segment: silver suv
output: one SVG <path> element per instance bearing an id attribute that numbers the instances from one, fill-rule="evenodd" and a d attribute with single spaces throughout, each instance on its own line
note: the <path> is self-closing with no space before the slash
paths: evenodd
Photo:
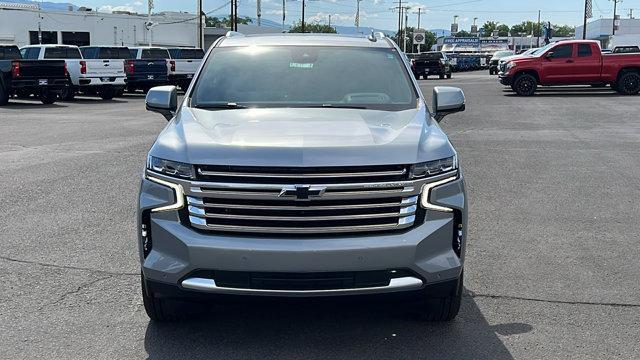
<path id="1" fill-rule="evenodd" d="M 213 44 L 179 106 L 175 86 L 153 88 L 146 97 L 147 109 L 163 114 L 169 122 L 150 150 L 140 190 L 138 219 L 143 301 L 149 318 L 157 321 L 172 320 L 180 315 L 179 308 L 171 305 L 175 298 L 208 297 L 221 294 L 290 297 L 338 296 L 401 293 L 418 299 L 420 313 L 426 319 L 440 321 L 454 319 L 460 307 L 466 239 L 467 207 L 463 179 L 456 152 L 437 122 L 448 114 L 464 110 L 465 96 L 458 88 L 436 87 L 431 112 L 398 47 L 385 36 L 353 37 L 326 35 L 273 35 L 251 36 L 230 33 Z"/>

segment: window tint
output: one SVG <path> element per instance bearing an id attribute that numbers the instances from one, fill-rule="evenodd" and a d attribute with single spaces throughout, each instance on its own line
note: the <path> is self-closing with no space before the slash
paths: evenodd
<path id="1" fill-rule="evenodd" d="M 130 53 L 131 59 L 136 59 L 137 57 L 138 50 L 136 49 L 130 49 Z"/>
<path id="2" fill-rule="evenodd" d="M 144 59 L 168 59 L 170 58 L 169 53 L 166 49 L 143 49 L 142 52 L 141 58 Z"/>
<path id="3" fill-rule="evenodd" d="M 44 59 L 82 59 L 79 49 L 75 48 L 55 47 L 51 48 L 45 48 Z"/>
<path id="4" fill-rule="evenodd" d="M 22 55 L 23 59 L 38 59 L 40 51 L 40 48 L 24 48 L 26 49 L 22 49 L 21 54 L 23 50 L 24 52 Z"/>
<path id="5" fill-rule="evenodd" d="M 112 47 L 106 48 L 99 48 L 98 59 L 129 59 L 130 53 L 128 48 L 120 48 Z"/>
<path id="6" fill-rule="evenodd" d="M 561 45 L 556 47 L 552 50 L 554 54 L 553 56 L 554 60 L 556 58 L 570 58 L 572 57 L 573 45 L 571 44 L 567 44 L 565 45 Z"/>
<path id="7" fill-rule="evenodd" d="M 21 59 L 21 54 L 19 49 L 15 46 L 10 46 L 12 47 L 6 47 L 0 48 L 0 59 L 7 60 L 12 60 Z"/>
<path id="8" fill-rule="evenodd" d="M 179 49 L 169 49 L 169 52 L 172 59 L 177 59 L 179 55 L 180 51 Z"/>
<path id="9" fill-rule="evenodd" d="M 588 57 L 592 55 L 591 46 L 588 44 L 579 44 L 578 47 L 578 57 Z"/>
<path id="10" fill-rule="evenodd" d="M 205 66 L 202 77 L 196 84 L 193 94 L 194 106 L 214 106 L 231 102 L 250 107 L 268 108 L 273 107 L 292 107 L 355 106 L 372 109 L 398 111 L 416 108 L 416 92 L 407 72 L 401 55 L 393 49 L 305 46 L 261 46 L 258 53 L 250 47 L 237 47 L 219 48 L 214 51 Z M 361 69 L 376 69 L 375 77 Z"/>
<path id="11" fill-rule="evenodd" d="M 203 59 L 205 54 L 205 53 L 203 49 L 196 49 L 194 52 L 194 59 Z"/>

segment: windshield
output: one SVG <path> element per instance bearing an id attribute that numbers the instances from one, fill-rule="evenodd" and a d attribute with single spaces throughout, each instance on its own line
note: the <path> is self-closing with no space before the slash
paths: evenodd
<path id="1" fill-rule="evenodd" d="M 509 56 L 514 55 L 514 52 L 510 51 L 497 51 L 493 56 L 497 58 L 500 58 Z"/>
<path id="2" fill-rule="evenodd" d="M 394 111 L 416 108 L 417 94 L 409 77 L 403 60 L 394 49 L 305 46 L 253 46 L 249 47 L 224 47 L 215 49 L 206 63 L 192 93 L 192 107 L 218 107 L 231 104 L 236 107 L 352 107 Z"/>
<path id="3" fill-rule="evenodd" d="M 533 55 L 537 55 L 538 56 L 543 54 L 548 50 L 558 44 L 555 42 L 553 43 L 547 44 L 546 46 L 542 47 L 537 50 L 536 51 Z"/>

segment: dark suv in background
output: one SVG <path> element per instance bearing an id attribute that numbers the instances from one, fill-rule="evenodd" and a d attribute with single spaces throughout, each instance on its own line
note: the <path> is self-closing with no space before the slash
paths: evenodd
<path id="1" fill-rule="evenodd" d="M 419 80 L 421 76 L 425 79 L 427 79 L 429 75 L 438 75 L 440 79 L 449 78 L 452 76 L 450 63 L 445 53 L 441 52 L 427 52 L 425 53 L 421 53 L 415 56 L 411 61 L 413 74 Z"/>

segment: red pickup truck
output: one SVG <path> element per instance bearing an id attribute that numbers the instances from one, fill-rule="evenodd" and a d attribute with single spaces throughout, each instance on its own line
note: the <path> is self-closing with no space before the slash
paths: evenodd
<path id="1" fill-rule="evenodd" d="M 538 86 L 575 85 L 610 86 L 613 90 L 625 95 L 637 95 L 640 91 L 640 54 L 602 54 L 599 43 L 595 41 L 583 40 L 572 40 L 552 43 L 540 49 L 532 55 L 513 59 L 503 66 L 499 74 L 500 82 L 504 85 L 510 86 L 519 96 L 530 96 L 534 94 Z"/>

